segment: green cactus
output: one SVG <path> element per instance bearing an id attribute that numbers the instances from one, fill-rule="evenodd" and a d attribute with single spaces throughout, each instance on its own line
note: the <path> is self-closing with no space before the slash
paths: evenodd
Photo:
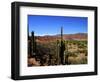
<path id="1" fill-rule="evenodd" d="M 31 34 L 32 35 L 31 38 L 31 50 L 32 48 L 31 52 L 32 56 L 35 56 L 36 54 L 36 42 L 34 34 L 34 31 L 32 31 Z"/>
<path id="2" fill-rule="evenodd" d="M 65 48 L 65 44 L 63 40 L 63 27 L 61 27 L 61 37 L 60 48 L 59 53 L 60 51 L 60 58 L 61 64 L 65 65 L 63 64 L 65 64 L 64 61 L 64 54 Z"/>
<path id="3" fill-rule="evenodd" d="M 32 56 L 31 55 L 31 42 L 29 34 L 29 26 L 27 30 L 28 36 L 28 57 Z"/>
<path id="4" fill-rule="evenodd" d="M 57 63 L 59 66 L 60 62 L 60 58 L 59 53 L 60 47 L 59 40 L 57 40 L 57 52 L 56 50 L 57 58 Z"/>

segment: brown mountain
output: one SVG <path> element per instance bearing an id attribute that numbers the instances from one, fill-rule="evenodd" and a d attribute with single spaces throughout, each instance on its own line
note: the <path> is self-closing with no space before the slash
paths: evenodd
<path id="1" fill-rule="evenodd" d="M 87 40 L 87 33 L 78 33 L 74 34 L 64 34 L 63 37 L 64 40 Z M 35 39 L 39 42 L 47 42 L 51 41 L 60 40 L 61 38 L 60 34 L 56 34 L 58 35 L 51 35 L 53 36 L 49 35 L 41 36 L 36 36 L 37 39 Z"/>
<path id="2" fill-rule="evenodd" d="M 75 34 L 71 34 L 65 35 L 62 37 L 66 40 L 86 40 L 87 38 L 87 33 L 79 33 Z"/>

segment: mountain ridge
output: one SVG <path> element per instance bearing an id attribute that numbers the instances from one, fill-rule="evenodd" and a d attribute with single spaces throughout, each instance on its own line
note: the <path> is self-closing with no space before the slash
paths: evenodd
<path id="1" fill-rule="evenodd" d="M 63 34 L 63 40 L 87 40 L 88 34 L 86 33 L 77 33 L 73 34 Z M 61 38 L 60 34 L 56 34 L 58 35 L 51 35 L 39 36 L 35 36 L 37 41 L 40 42 L 47 42 L 51 41 L 60 40 Z"/>

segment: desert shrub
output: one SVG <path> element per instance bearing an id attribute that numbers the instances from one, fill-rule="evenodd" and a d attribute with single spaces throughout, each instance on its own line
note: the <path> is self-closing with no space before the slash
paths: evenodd
<path id="1" fill-rule="evenodd" d="M 37 54 L 38 56 L 41 60 L 42 65 L 53 65 L 57 63 L 57 59 L 56 50 L 56 42 L 50 42 L 48 43 L 37 43 Z M 47 63 L 47 61 L 48 61 L 48 62 Z"/>
<path id="2" fill-rule="evenodd" d="M 70 56 L 69 58 L 68 56 L 68 64 L 87 64 L 87 57 L 86 56 L 81 58 L 82 57 L 77 56 L 79 57 L 74 57 Z"/>

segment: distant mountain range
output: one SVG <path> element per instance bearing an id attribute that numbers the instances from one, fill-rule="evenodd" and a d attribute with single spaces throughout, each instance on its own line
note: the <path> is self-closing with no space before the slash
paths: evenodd
<path id="1" fill-rule="evenodd" d="M 77 33 L 75 34 L 63 34 L 63 40 L 87 40 L 88 35 L 86 34 L 88 33 Z M 50 35 L 40 36 L 36 36 L 37 39 L 36 40 L 40 42 L 52 41 L 56 40 L 60 40 L 61 39 L 61 35 L 59 34 L 55 35 Z"/>

